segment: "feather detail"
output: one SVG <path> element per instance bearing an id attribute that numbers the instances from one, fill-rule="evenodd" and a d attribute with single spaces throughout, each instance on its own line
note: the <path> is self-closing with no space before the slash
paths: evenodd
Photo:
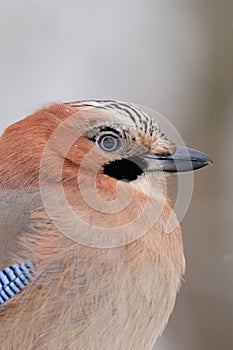
<path id="1" fill-rule="evenodd" d="M 28 285 L 34 278 L 35 273 L 33 263 L 29 260 L 27 260 L 26 263 L 15 264 L 5 268 L 0 271 L 0 305 L 4 304 L 16 295 Z"/>

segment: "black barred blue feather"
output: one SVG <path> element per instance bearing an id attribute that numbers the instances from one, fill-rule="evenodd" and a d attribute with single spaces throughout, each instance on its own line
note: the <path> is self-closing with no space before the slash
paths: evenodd
<path id="1" fill-rule="evenodd" d="M 32 262 L 29 260 L 27 260 L 26 263 L 17 264 L 7 267 L 0 272 L 0 305 L 2 305 L 8 301 L 16 295 L 22 290 L 33 280 L 34 276 L 34 270 Z"/>

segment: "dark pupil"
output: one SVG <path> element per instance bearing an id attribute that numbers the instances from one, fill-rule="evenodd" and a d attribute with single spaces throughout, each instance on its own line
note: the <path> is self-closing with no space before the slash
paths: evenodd
<path id="1" fill-rule="evenodd" d="M 104 138 L 103 136 L 102 143 L 101 141 L 102 147 L 106 150 L 111 150 L 115 149 L 116 145 L 116 139 L 114 137 L 110 136 L 105 136 Z"/>

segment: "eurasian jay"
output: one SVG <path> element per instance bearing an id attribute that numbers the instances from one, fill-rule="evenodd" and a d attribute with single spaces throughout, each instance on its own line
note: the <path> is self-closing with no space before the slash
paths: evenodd
<path id="1" fill-rule="evenodd" d="M 171 207 L 165 191 L 167 176 L 170 172 L 191 171 L 211 163 L 210 158 L 201 152 L 175 145 L 166 138 L 154 120 L 135 105 L 120 102 L 100 100 L 57 104 L 44 108 L 7 128 L 0 139 L 0 319 L 0 349 L 58 349 L 141 350 L 152 349 L 157 338 L 162 332 L 173 309 L 176 296 L 185 267 L 181 231 L 178 221 Z M 167 232 L 168 219 L 173 222 L 172 232 Z"/>

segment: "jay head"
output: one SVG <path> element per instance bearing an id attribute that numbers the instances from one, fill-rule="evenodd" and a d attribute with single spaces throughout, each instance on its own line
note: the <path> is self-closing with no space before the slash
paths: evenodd
<path id="1" fill-rule="evenodd" d="M 83 101 L 49 106 L 14 124 L 5 131 L 0 140 L 0 196 L 1 200 L 0 229 L 1 246 L 0 253 L 0 339 L 5 348 L 40 349 L 52 348 L 61 349 L 152 349 L 157 338 L 162 332 L 173 309 L 176 296 L 185 267 L 180 226 L 167 198 L 166 185 L 168 175 L 175 172 L 192 171 L 211 163 L 210 158 L 203 153 L 177 145 L 168 140 L 154 120 L 135 105 L 113 101 Z M 172 229 L 168 235 L 167 221 L 172 222 Z M 24 283 L 20 287 L 16 280 L 25 278 Z"/>

